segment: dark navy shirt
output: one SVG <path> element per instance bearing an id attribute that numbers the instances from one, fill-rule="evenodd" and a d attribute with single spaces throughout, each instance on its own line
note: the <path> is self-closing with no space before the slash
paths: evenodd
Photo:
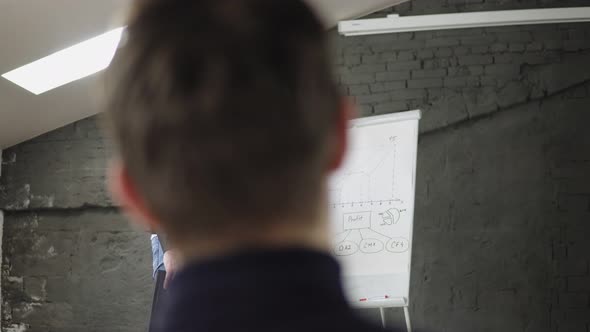
<path id="1" fill-rule="evenodd" d="M 356 312 L 350 308 L 343 294 L 339 264 L 330 256 L 322 253 L 301 249 L 289 249 L 273 251 L 250 251 L 188 266 L 177 274 L 170 288 L 170 294 L 166 308 L 163 312 L 161 331 L 187 332 L 191 331 L 208 332 L 321 332 L 335 331 L 340 332 L 377 332 L 383 330 L 358 317 Z"/>

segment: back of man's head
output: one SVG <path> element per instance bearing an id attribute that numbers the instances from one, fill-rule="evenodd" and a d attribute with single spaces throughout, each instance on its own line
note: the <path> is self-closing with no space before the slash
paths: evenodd
<path id="1" fill-rule="evenodd" d="M 332 78 L 324 28 L 302 0 L 139 0 L 129 20 L 126 34 L 107 74 L 107 111 L 123 164 L 141 200 L 172 237 L 193 234 L 207 235 L 249 228 L 263 228 L 276 223 L 312 220 L 321 195 L 326 174 L 333 157 L 334 133 L 341 105 L 337 87 Z"/>

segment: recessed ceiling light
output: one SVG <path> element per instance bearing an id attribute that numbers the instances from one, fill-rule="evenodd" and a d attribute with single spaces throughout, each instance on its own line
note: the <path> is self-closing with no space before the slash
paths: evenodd
<path id="1" fill-rule="evenodd" d="M 114 55 L 120 40 L 124 28 L 122 27 L 110 31 L 45 57 L 1 75 L 8 80 L 37 95 L 85 77 L 100 71 L 108 67 Z"/>

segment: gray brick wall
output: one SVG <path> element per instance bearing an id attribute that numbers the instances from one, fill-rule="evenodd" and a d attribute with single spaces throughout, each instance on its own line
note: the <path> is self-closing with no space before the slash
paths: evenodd
<path id="1" fill-rule="evenodd" d="M 426 115 L 422 124 L 423 131 L 429 131 L 505 109 L 519 103 L 545 98 L 590 78 L 590 71 L 572 69 L 577 66 L 585 67 L 587 58 L 584 54 L 590 51 L 590 24 L 564 24 L 560 25 L 540 25 L 434 31 L 354 37 L 335 36 L 335 60 L 337 76 L 345 92 L 357 100 L 361 116 L 385 113 L 404 109 L 421 108 Z M 585 1 L 452 1 L 415 0 L 396 7 L 396 11 L 404 15 L 461 11 L 588 5 Z M 450 116 L 438 110 L 457 107 Z"/>
<path id="2" fill-rule="evenodd" d="M 3 173 L 0 179 L 0 208 L 5 209 L 5 220 L 2 269 L 2 325 L 5 330 L 26 331 L 143 331 L 147 329 L 153 289 L 151 277 L 151 253 L 149 235 L 130 227 L 112 202 L 105 185 L 106 162 L 111 150 L 109 140 L 103 137 L 96 117 L 77 122 L 4 151 Z"/>
<path id="3" fill-rule="evenodd" d="M 3 311 L 4 326 L 27 325 L 26 331 L 146 331 L 152 291 L 151 280 L 149 237 L 128 228 L 127 222 L 116 210 L 88 209 L 77 211 L 12 212 L 7 215 L 4 261 L 4 287 L 5 301 Z"/>
<path id="4" fill-rule="evenodd" d="M 2 208 L 0 206 L 0 257 L 3 257 L 2 250 L 3 231 L 4 227 L 4 213 Z M 1 320 L 2 305 L 3 301 L 2 300 L 2 279 L 0 275 L 0 318 Z M 2 150 L 0 150 L 0 179 L 2 176 Z"/>
<path id="5" fill-rule="evenodd" d="M 412 295 L 412 309 L 417 326 L 436 331 L 590 331 L 590 248 L 584 239 L 590 234 L 590 146 L 590 133 L 583 123 L 590 118 L 590 24 L 561 24 L 423 32 L 352 37 L 335 36 L 335 59 L 338 75 L 346 76 L 348 81 L 341 80 L 342 89 L 358 103 L 360 117 L 417 108 L 423 110 L 418 165 Z M 382 16 L 393 11 L 406 15 L 482 10 L 588 5 L 586 1 L 453 1 L 416 0 L 372 16 Z M 354 64 L 341 61 L 350 51 L 363 55 Z M 391 310 L 390 319 L 400 322 L 402 316 L 400 310 Z M 363 68 L 363 82 L 355 82 L 356 67 Z M 368 71 L 377 64 L 386 70 Z"/>
<path id="6" fill-rule="evenodd" d="M 590 24 L 567 24 L 393 34 L 348 38 L 334 36 L 335 73 L 344 91 L 358 102 L 360 117 L 417 108 L 424 110 L 419 146 L 411 308 L 416 326 L 434 331 L 515 331 L 588 332 L 590 320 L 590 247 L 586 238 L 590 231 L 590 134 L 587 128 L 590 118 Z M 29 331 L 143 331 L 147 322 L 151 292 L 149 245 L 146 235 L 129 228 L 116 211 L 104 185 L 105 163 L 111 149 L 109 140 L 101 136 L 96 119 L 87 119 L 6 150 L 0 182 L 0 209 L 6 209 L 2 267 L 3 327 L 25 328 Z M 414 0 L 394 10 L 406 14 L 579 5 L 587 5 L 586 1 L 524 0 Z M 399 322 L 401 313 L 391 309 L 387 319 Z"/>

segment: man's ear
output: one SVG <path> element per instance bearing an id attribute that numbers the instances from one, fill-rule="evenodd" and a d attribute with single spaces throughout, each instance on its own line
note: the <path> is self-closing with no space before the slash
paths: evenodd
<path id="1" fill-rule="evenodd" d="M 337 121 L 335 128 L 334 147 L 332 150 L 333 154 L 327 171 L 331 172 L 337 170 L 343 163 L 347 152 L 349 135 L 348 133 L 349 123 L 350 120 L 356 116 L 355 107 L 353 102 L 350 98 L 343 97 L 340 104 L 340 109 L 338 114 Z"/>
<path id="2" fill-rule="evenodd" d="M 121 161 L 115 160 L 110 162 L 108 173 L 108 186 L 114 198 L 120 205 L 122 209 L 130 218 L 133 222 L 142 228 L 155 233 L 159 226 L 157 220 L 150 212 L 139 193 L 126 168 Z"/>

